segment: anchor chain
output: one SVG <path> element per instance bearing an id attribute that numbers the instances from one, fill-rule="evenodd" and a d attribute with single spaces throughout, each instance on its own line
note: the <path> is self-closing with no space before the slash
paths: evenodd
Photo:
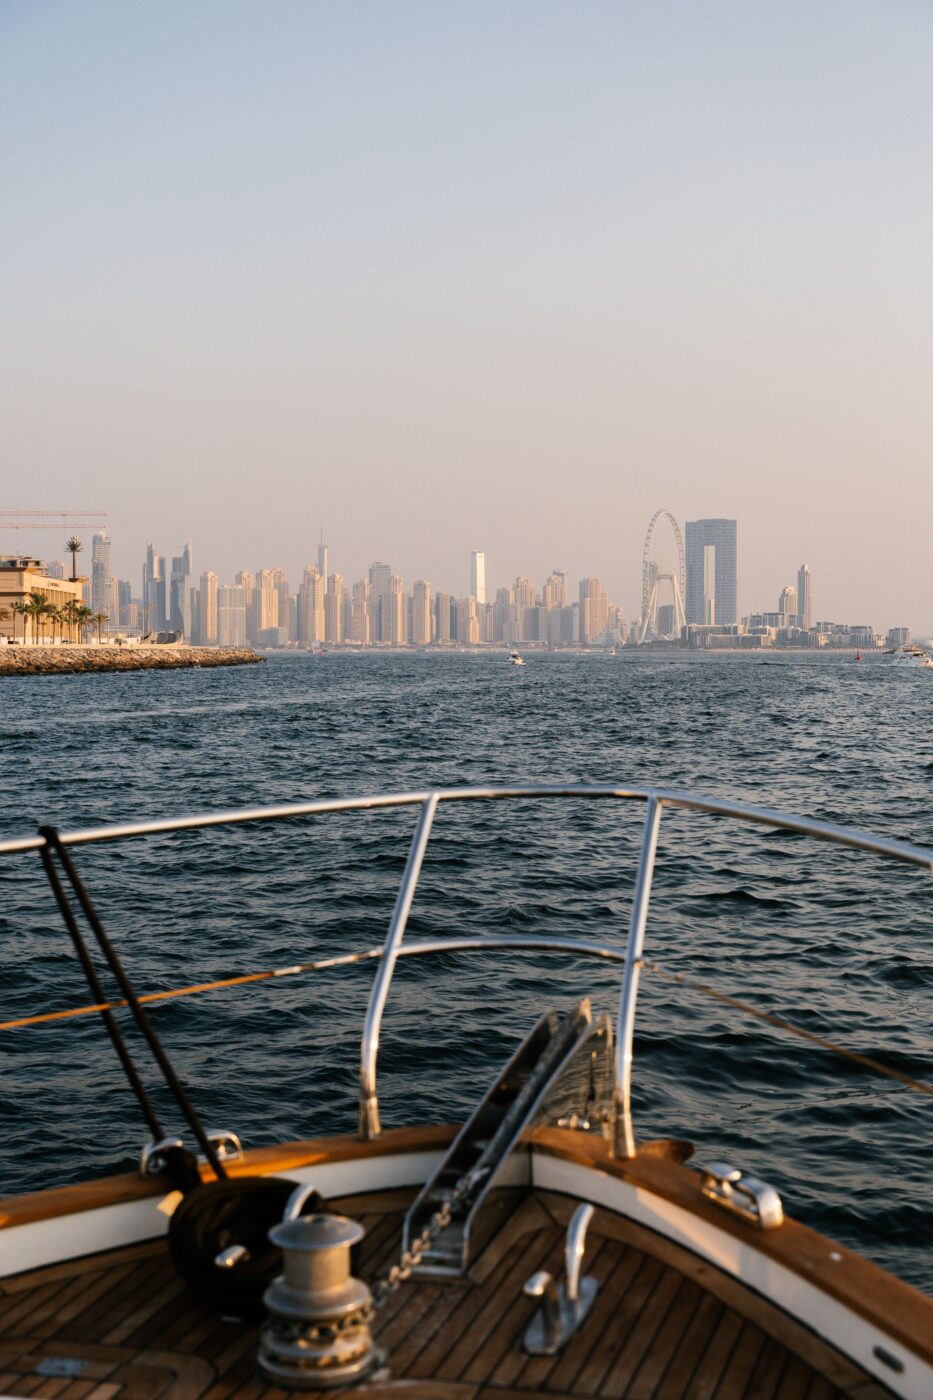
<path id="1" fill-rule="evenodd" d="M 381 1308 L 387 1301 L 411 1275 L 440 1233 L 450 1225 L 454 1208 L 470 1195 L 476 1187 L 489 1172 L 489 1167 L 471 1169 L 460 1178 L 443 1204 L 434 1214 L 407 1250 L 403 1250 L 397 1263 L 393 1264 L 381 1279 L 374 1281 L 371 1286 L 374 1310 Z"/>

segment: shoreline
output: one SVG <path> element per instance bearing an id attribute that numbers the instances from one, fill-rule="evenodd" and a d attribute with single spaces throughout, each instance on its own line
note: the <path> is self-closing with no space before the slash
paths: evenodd
<path id="1" fill-rule="evenodd" d="M 206 668 L 259 664 L 266 659 L 249 649 L 239 648 L 165 645 L 139 646 L 17 646 L 0 648 L 0 676 L 42 676 L 121 672 L 156 669 Z"/>

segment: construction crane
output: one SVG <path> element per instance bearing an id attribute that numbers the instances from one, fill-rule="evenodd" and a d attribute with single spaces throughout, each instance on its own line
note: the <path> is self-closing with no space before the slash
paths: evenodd
<path id="1" fill-rule="evenodd" d="M 0 508 L 0 529 L 18 530 L 57 529 L 104 529 L 107 512 L 83 510 L 37 511 Z M 79 516 L 92 518 L 78 520 Z"/>

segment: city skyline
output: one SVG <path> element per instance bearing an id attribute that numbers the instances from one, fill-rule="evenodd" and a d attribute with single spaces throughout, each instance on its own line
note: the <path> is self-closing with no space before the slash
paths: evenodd
<path id="1" fill-rule="evenodd" d="M 650 521 L 643 553 L 642 610 L 635 613 L 620 603 L 615 604 L 630 620 L 642 623 L 641 640 L 658 639 L 683 624 L 734 623 L 751 612 L 774 614 L 756 598 L 751 608 L 740 602 L 738 523 L 735 519 L 721 518 L 685 521 L 683 534 L 675 516 L 666 509 L 657 510 Z M 191 541 L 183 545 L 181 556 L 159 556 L 164 574 L 153 584 L 151 573 L 155 547 L 150 540 L 142 568 L 142 585 L 137 598 L 132 578 L 121 581 L 127 599 L 131 594 L 148 613 L 150 606 L 149 590 L 152 585 L 157 608 L 170 626 L 186 633 L 191 630 L 193 621 L 184 591 L 176 591 L 175 580 L 192 576 Z M 119 578 L 119 570 L 111 565 L 112 540 L 108 528 L 95 529 L 91 536 L 88 600 L 96 611 L 107 611 L 105 575 Z M 786 567 L 777 612 L 784 610 L 784 594 L 789 591 L 795 598 L 794 617 L 805 631 L 812 621 L 812 576 L 806 562 L 796 570 L 796 585 Z M 465 573 L 469 580 L 467 588 L 449 583 L 450 596 L 473 596 L 480 604 L 486 601 L 486 551 L 471 549 Z M 670 573 L 660 572 L 654 556 L 660 552 L 656 526 L 663 516 L 671 522 L 673 534 L 668 546 L 680 551 L 679 563 L 672 554 Z M 328 580 L 330 549 L 322 526 L 316 548 L 316 571 Z M 269 568 L 286 579 L 294 574 L 280 565 L 259 564 L 256 572 Z M 49 553 L 50 568 L 61 578 L 64 564 Z M 491 594 L 520 576 L 508 573 L 490 590 Z M 42 552 L 19 549 L 19 553 L 41 558 Z M 448 563 L 445 583 L 457 568 Z M 301 577 L 312 565 L 306 564 L 294 573 Z M 556 571 L 566 579 L 571 571 L 561 568 Z M 675 588 L 673 578 L 679 572 L 681 581 Z M 851 609 L 844 609 L 844 616 L 854 615 Z M 232 573 L 242 571 L 238 563 Z"/>
<path id="2" fill-rule="evenodd" d="M 740 522 L 726 517 L 685 521 L 683 532 L 671 511 L 659 508 L 651 518 L 643 549 L 642 614 L 629 615 L 609 594 L 599 577 L 591 573 L 579 578 L 576 599 L 568 570 L 553 568 L 540 586 L 524 574 L 487 588 L 485 551 L 470 550 L 468 590 L 447 591 L 424 577 L 408 581 L 387 562 L 374 561 L 360 580 L 329 569 L 331 551 L 322 527 L 313 564 L 305 564 L 296 587 L 282 567 L 238 568 L 232 581 L 209 568 L 197 573 L 191 540 L 174 556 L 160 554 L 151 541 L 146 548 L 139 591 L 111 570 L 111 536 L 106 528 L 93 531 L 85 595 L 96 614 L 110 614 L 114 630 L 176 632 L 201 643 L 280 645 L 323 642 L 404 645 L 436 642 L 583 645 L 604 645 L 684 639 L 691 645 L 728 646 L 795 645 L 869 645 L 886 633 L 876 618 L 834 618 L 814 602 L 812 571 L 806 562 L 796 569 L 796 582 L 782 584 L 775 609 L 757 599 L 740 607 Z M 678 557 L 669 573 L 657 565 L 660 542 L 655 526 L 666 517 Z M 61 579 L 67 575 L 63 561 L 49 561 L 48 575 Z M 887 635 L 911 632 L 902 620 L 887 627 Z"/>

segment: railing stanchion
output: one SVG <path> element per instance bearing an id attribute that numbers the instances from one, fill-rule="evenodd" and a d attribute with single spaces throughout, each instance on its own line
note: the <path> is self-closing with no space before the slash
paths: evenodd
<path id="1" fill-rule="evenodd" d="M 376 1071 L 381 1023 L 390 984 L 412 904 L 438 801 L 438 794 L 432 793 L 424 801 L 414 834 L 379 964 L 375 976 L 363 1028 L 360 1058 L 359 1135 L 364 1140 L 371 1140 L 381 1133 L 376 1080 Z"/>
<path id="2" fill-rule="evenodd" d="M 635 1016 L 642 957 L 661 815 L 661 802 L 654 793 L 648 798 L 641 850 L 634 894 L 622 987 L 620 996 L 615 1057 L 615 1095 L 614 1152 L 616 1156 L 630 1158 L 636 1156 L 631 1109 L 631 1080 Z"/>

